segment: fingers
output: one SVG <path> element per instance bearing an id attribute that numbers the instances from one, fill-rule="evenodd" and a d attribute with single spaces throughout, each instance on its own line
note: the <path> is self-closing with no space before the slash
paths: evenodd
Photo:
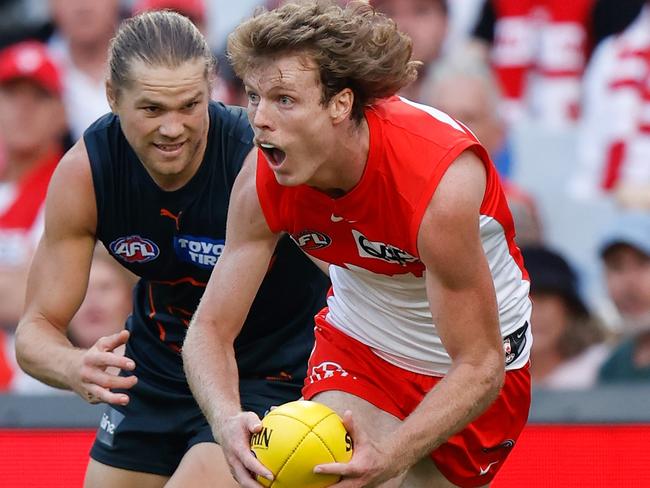
<path id="1" fill-rule="evenodd" d="M 354 421 L 351 410 L 346 410 L 343 415 L 342 421 L 347 431 L 351 436 L 356 433 L 355 430 L 355 426 Z"/>
<path id="2" fill-rule="evenodd" d="M 112 351 L 118 347 L 124 344 L 128 341 L 129 337 L 129 331 L 123 330 L 119 332 L 108 336 L 102 337 L 97 341 L 95 345 L 97 349 L 104 352 L 107 351 Z"/>
<path id="3" fill-rule="evenodd" d="M 118 376 L 107 373 L 101 369 L 95 368 L 89 368 L 87 369 L 83 369 L 81 375 L 81 381 L 85 384 L 91 384 L 108 389 L 128 389 L 134 386 L 137 382 L 137 376 Z"/>
<path id="4" fill-rule="evenodd" d="M 241 462 L 234 461 L 231 465 L 231 471 L 235 480 L 239 483 L 241 487 L 246 488 L 259 488 L 263 486 L 254 479 L 255 475 L 248 470 Z"/>
<path id="5" fill-rule="evenodd" d="M 367 437 L 362 429 L 358 429 L 353 417 L 352 412 L 353 411 L 347 410 L 344 413 L 342 421 L 345 428 L 352 440 L 353 444 L 363 444 L 367 441 Z"/>
<path id="6" fill-rule="evenodd" d="M 248 451 L 247 455 L 241 457 L 241 461 L 246 470 L 254 475 L 259 475 L 271 481 L 274 479 L 273 473 L 265 466 L 253 455 L 251 451 Z"/>
<path id="7" fill-rule="evenodd" d="M 313 471 L 317 474 L 330 474 L 344 476 L 354 474 L 352 469 L 349 463 L 329 463 L 315 466 Z"/>
<path id="8" fill-rule="evenodd" d="M 246 435 L 247 444 L 242 447 L 239 458 L 244 467 L 250 472 L 255 475 L 259 475 L 269 480 L 273 480 L 273 473 L 261 463 L 250 450 L 249 443 L 250 436 Z M 244 412 L 244 424 L 249 433 L 253 433 L 260 432 L 262 428 L 262 422 L 255 412 Z"/>
<path id="9" fill-rule="evenodd" d="M 253 412 L 245 412 L 245 425 L 249 432 L 254 433 L 261 431 L 262 427 L 261 421 L 257 414 Z"/>
<path id="10" fill-rule="evenodd" d="M 115 368 L 130 371 L 135 369 L 134 360 L 109 351 L 101 352 L 108 345 L 116 343 L 112 338 L 121 341 L 128 337 L 128 331 L 123 331 L 118 334 L 100 339 L 97 344 L 83 355 L 79 372 L 80 395 L 91 404 L 103 402 L 111 404 L 124 405 L 129 404 L 129 396 L 121 392 L 114 392 L 110 390 L 127 390 L 133 387 L 138 381 L 136 376 L 120 376 L 107 370 Z"/>
<path id="11" fill-rule="evenodd" d="M 108 367 L 113 367 L 127 371 L 131 371 L 135 369 L 135 364 L 133 360 L 120 354 L 116 354 L 112 352 L 101 352 L 91 349 L 84 356 L 82 362 L 82 367 L 88 367 L 105 369 Z"/>
<path id="12" fill-rule="evenodd" d="M 129 402 L 129 396 L 123 393 L 114 393 L 107 389 L 92 384 L 90 385 L 86 385 L 87 390 L 85 399 L 90 403 L 94 404 L 102 402 L 110 404 L 121 405 L 127 405 Z"/>

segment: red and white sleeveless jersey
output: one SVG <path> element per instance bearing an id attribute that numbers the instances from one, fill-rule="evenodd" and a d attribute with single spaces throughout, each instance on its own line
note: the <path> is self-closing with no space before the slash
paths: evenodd
<path id="1" fill-rule="evenodd" d="M 514 243 L 514 225 L 496 172 L 485 151 L 467 129 L 447 115 L 433 108 L 395 97 L 379 102 L 367 109 L 365 115 L 369 125 L 370 145 L 366 168 L 358 185 L 344 196 L 335 199 L 308 186 L 286 187 L 278 184 L 262 153 L 258 155 L 257 188 L 260 203 L 270 229 L 275 232 L 287 231 L 304 252 L 331 264 L 332 291 L 328 299 L 328 321 L 342 331 L 373 348 L 377 354 L 400 367 L 425 374 L 442 375 L 449 369 L 451 361 L 437 333 L 425 289 L 424 270 L 417 248 L 417 236 L 423 215 L 439 182 L 449 165 L 466 149 L 472 149 L 482 158 L 487 169 L 487 187 L 481 208 L 480 225 L 481 237 L 495 284 L 502 336 L 506 336 L 522 326 L 530 318 L 529 281 L 518 249 Z M 527 363 L 532 337 L 528 337 L 525 351 L 507 369 L 516 369 Z"/>
<path id="2" fill-rule="evenodd" d="M 585 75 L 584 115 L 582 120 L 578 148 L 578 169 L 571 185 L 573 192 L 579 197 L 591 199 L 602 197 L 603 193 L 628 188 L 646 188 L 650 182 L 650 4 L 646 4 L 637 18 L 621 33 L 602 42 L 595 51 Z"/>
<path id="3" fill-rule="evenodd" d="M 589 48 L 588 28 L 594 0 L 493 0 L 496 17 L 494 46 L 492 52 L 492 59 L 496 74 L 500 81 L 506 104 L 506 116 L 510 122 L 515 122 L 525 111 L 547 123 L 561 126 L 576 120 L 579 114 L 580 90 L 581 77 L 585 67 Z"/>

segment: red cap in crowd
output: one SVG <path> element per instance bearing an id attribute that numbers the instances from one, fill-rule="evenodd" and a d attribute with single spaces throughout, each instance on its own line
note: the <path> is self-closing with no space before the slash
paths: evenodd
<path id="1" fill-rule="evenodd" d="M 137 0 L 133 6 L 132 10 L 134 14 L 138 14 L 147 11 L 170 9 L 188 17 L 192 20 L 203 22 L 206 20 L 206 5 L 204 0 Z"/>
<path id="2" fill-rule="evenodd" d="M 17 79 L 27 79 L 35 82 L 48 91 L 58 96 L 62 94 L 62 84 L 59 70 L 49 54 L 45 45 L 37 41 L 24 41 L 10 46 L 0 51 L 0 84 Z"/>

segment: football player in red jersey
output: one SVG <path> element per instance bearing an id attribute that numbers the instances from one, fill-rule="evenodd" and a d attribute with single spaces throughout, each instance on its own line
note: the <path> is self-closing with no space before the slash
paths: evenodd
<path id="1" fill-rule="evenodd" d="M 514 239 L 514 226 L 496 171 L 483 147 L 465 126 L 442 112 L 393 95 L 415 78 L 417 63 L 411 60 L 411 42 L 391 21 L 361 1 L 342 8 L 333 3 L 304 2 L 261 13 L 242 23 L 229 38 L 228 51 L 235 70 L 243 79 L 248 96 L 248 113 L 259 149 L 257 161 L 249 161 L 236 182 L 231 201 L 226 247 L 189 329 L 183 352 L 190 386 L 216 432 L 225 440 L 224 453 L 238 482 L 245 487 L 258 487 L 254 475 L 273 476 L 250 452 L 248 438 L 261 427 L 257 415 L 242 410 L 236 398 L 236 372 L 228 344 L 243 321 L 278 237 L 287 232 L 309 255 L 328 263 L 332 285 L 327 307 L 316 317 L 316 341 L 302 395 L 331 406 L 343 417 L 356 445 L 351 463 L 316 466 L 316 472 L 343 475 L 336 488 L 371 486 L 450 486 L 473 487 L 488 485 L 503 464 L 526 422 L 530 401 L 529 349 L 532 342 L 528 277 Z M 509 355 L 504 355 L 504 340 L 509 344 Z"/>

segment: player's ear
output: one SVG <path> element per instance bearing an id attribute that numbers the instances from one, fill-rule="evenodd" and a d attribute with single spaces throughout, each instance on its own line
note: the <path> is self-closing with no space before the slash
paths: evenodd
<path id="1" fill-rule="evenodd" d="M 107 100 L 111 110 L 115 115 L 117 112 L 117 103 L 118 91 L 113 85 L 110 79 L 105 80 L 105 88 Z"/>
<path id="2" fill-rule="evenodd" d="M 331 99 L 329 103 L 329 109 L 332 120 L 335 124 L 340 122 L 350 117 L 352 111 L 354 100 L 354 92 L 349 88 L 344 88 L 344 89 L 335 94 Z"/>

